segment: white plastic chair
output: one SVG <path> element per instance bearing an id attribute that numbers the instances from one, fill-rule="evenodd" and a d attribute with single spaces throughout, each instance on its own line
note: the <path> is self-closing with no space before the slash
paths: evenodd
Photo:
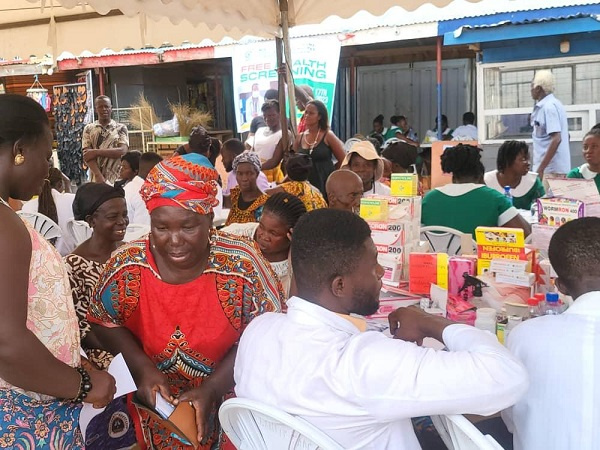
<path id="1" fill-rule="evenodd" d="M 125 236 L 124 237 L 124 242 L 129 242 L 138 239 L 143 236 L 150 232 L 150 226 L 143 224 L 132 224 L 130 223 L 127 227 Z"/>
<path id="2" fill-rule="evenodd" d="M 69 234 L 73 237 L 76 247 L 77 246 L 92 236 L 93 231 L 85 221 L 70 219 L 67 223 L 67 230 Z"/>
<path id="3" fill-rule="evenodd" d="M 62 232 L 58 224 L 46 216 L 42 214 L 34 212 L 28 212 L 18 211 L 17 213 L 21 218 L 25 220 L 46 239 L 49 240 L 61 237 Z"/>
<path id="4" fill-rule="evenodd" d="M 441 226 L 425 226 L 420 229 L 421 240 L 429 242 L 432 252 L 440 252 L 447 253 L 449 256 L 465 254 L 475 254 L 477 246 L 471 235 L 452 228 Z"/>
<path id="5" fill-rule="evenodd" d="M 323 432 L 302 418 L 293 416 L 274 407 L 252 400 L 240 398 L 233 398 L 224 402 L 219 409 L 219 419 L 224 431 L 238 450 L 289 450 L 296 449 L 309 450 L 313 449 L 334 450 L 342 450 L 343 448 Z"/>
<path id="6" fill-rule="evenodd" d="M 503 450 L 503 448 L 492 436 L 483 434 L 467 419 L 461 415 L 447 415 L 445 416 L 431 416 L 432 421 L 442 440 L 449 450 Z"/>

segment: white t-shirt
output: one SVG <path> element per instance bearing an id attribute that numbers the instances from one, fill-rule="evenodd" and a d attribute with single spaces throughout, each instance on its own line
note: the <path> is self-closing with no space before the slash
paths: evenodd
<path id="1" fill-rule="evenodd" d="M 530 378 L 530 387 L 524 396 L 511 408 L 502 413 L 502 417 L 513 436 L 514 450 L 535 450 L 598 449 L 600 445 L 600 358 L 600 291 L 594 291 L 580 296 L 567 311 L 557 316 L 545 316 L 525 321 L 512 330 L 507 340 L 507 349 L 524 364 Z"/>
<path id="2" fill-rule="evenodd" d="M 256 131 L 255 135 L 249 138 L 247 142 L 251 147 L 259 156 L 262 162 L 266 161 L 272 158 L 276 147 L 282 137 L 282 130 L 272 132 L 269 127 L 261 127 Z"/>
<path id="3" fill-rule="evenodd" d="M 141 199 L 140 190 L 144 182 L 143 178 L 137 176 L 124 186 L 125 197 L 127 205 L 129 222 L 133 224 L 141 224 L 150 226 L 150 216 L 146 207 L 145 202 Z"/>

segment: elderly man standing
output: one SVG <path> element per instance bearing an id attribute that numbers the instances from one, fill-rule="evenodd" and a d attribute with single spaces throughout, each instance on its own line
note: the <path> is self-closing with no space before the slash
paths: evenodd
<path id="1" fill-rule="evenodd" d="M 95 98 L 95 108 L 98 115 L 98 119 L 84 128 L 82 139 L 83 159 L 90 168 L 93 176 L 93 181 L 113 183 L 119 178 L 121 157 L 128 151 L 129 144 L 127 127 L 123 124 L 119 123 L 112 119 L 112 105 L 109 97 L 102 95 Z"/>
<path id="2" fill-rule="evenodd" d="M 538 173 L 541 180 L 545 173 L 558 173 L 565 174 L 569 172 L 571 168 L 569 140 L 568 126 L 565 109 L 561 102 L 554 95 L 554 75 L 548 70 L 541 70 L 536 73 L 531 85 L 531 94 L 536 103 L 531 118 L 533 145 L 533 171 Z"/>

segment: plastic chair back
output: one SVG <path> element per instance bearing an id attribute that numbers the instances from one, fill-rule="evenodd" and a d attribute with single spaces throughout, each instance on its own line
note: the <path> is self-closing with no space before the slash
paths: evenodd
<path id="1" fill-rule="evenodd" d="M 432 420 L 440 436 L 446 445 L 450 450 L 503 450 L 503 448 L 492 436 L 483 434 L 467 419 L 461 415 L 448 415 L 444 416 L 432 416 Z"/>
<path id="2" fill-rule="evenodd" d="M 73 238 L 76 246 L 80 245 L 83 242 L 88 239 L 92 236 L 93 231 L 85 221 L 70 219 L 67 223 L 67 231 Z"/>
<path id="3" fill-rule="evenodd" d="M 270 450 L 274 449 L 283 450 L 299 449 L 306 450 L 340 450 L 344 449 L 327 435 L 302 418 L 293 416 L 276 408 L 253 400 L 238 398 L 233 398 L 224 402 L 219 409 L 219 419 L 224 431 L 238 450 Z"/>
<path id="4" fill-rule="evenodd" d="M 446 253 L 450 256 L 457 255 L 466 255 L 473 254 L 476 250 L 477 246 L 471 235 L 462 232 L 452 228 L 441 226 L 426 226 L 420 228 L 421 240 L 428 242 L 431 248 L 432 252 L 441 252 Z"/>
<path id="5" fill-rule="evenodd" d="M 46 216 L 39 213 L 18 211 L 17 214 L 26 221 L 47 240 L 55 239 L 61 237 L 62 231 L 58 224 Z"/>

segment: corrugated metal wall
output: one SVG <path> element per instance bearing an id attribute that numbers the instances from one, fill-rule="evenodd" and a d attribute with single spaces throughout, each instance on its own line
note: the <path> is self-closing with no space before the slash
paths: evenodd
<path id="1" fill-rule="evenodd" d="M 365 134 L 371 131 L 373 118 L 380 114 L 384 115 L 387 127 L 391 115 L 405 115 L 422 140 L 426 131 L 434 126 L 434 120 L 437 112 L 436 89 L 436 65 L 435 61 L 406 64 L 385 65 L 361 67 L 357 68 L 357 132 Z M 448 118 L 450 127 L 454 128 L 462 123 L 462 114 L 474 108 L 475 91 L 471 81 L 472 75 L 472 61 L 468 59 L 443 60 L 442 111 Z"/>

